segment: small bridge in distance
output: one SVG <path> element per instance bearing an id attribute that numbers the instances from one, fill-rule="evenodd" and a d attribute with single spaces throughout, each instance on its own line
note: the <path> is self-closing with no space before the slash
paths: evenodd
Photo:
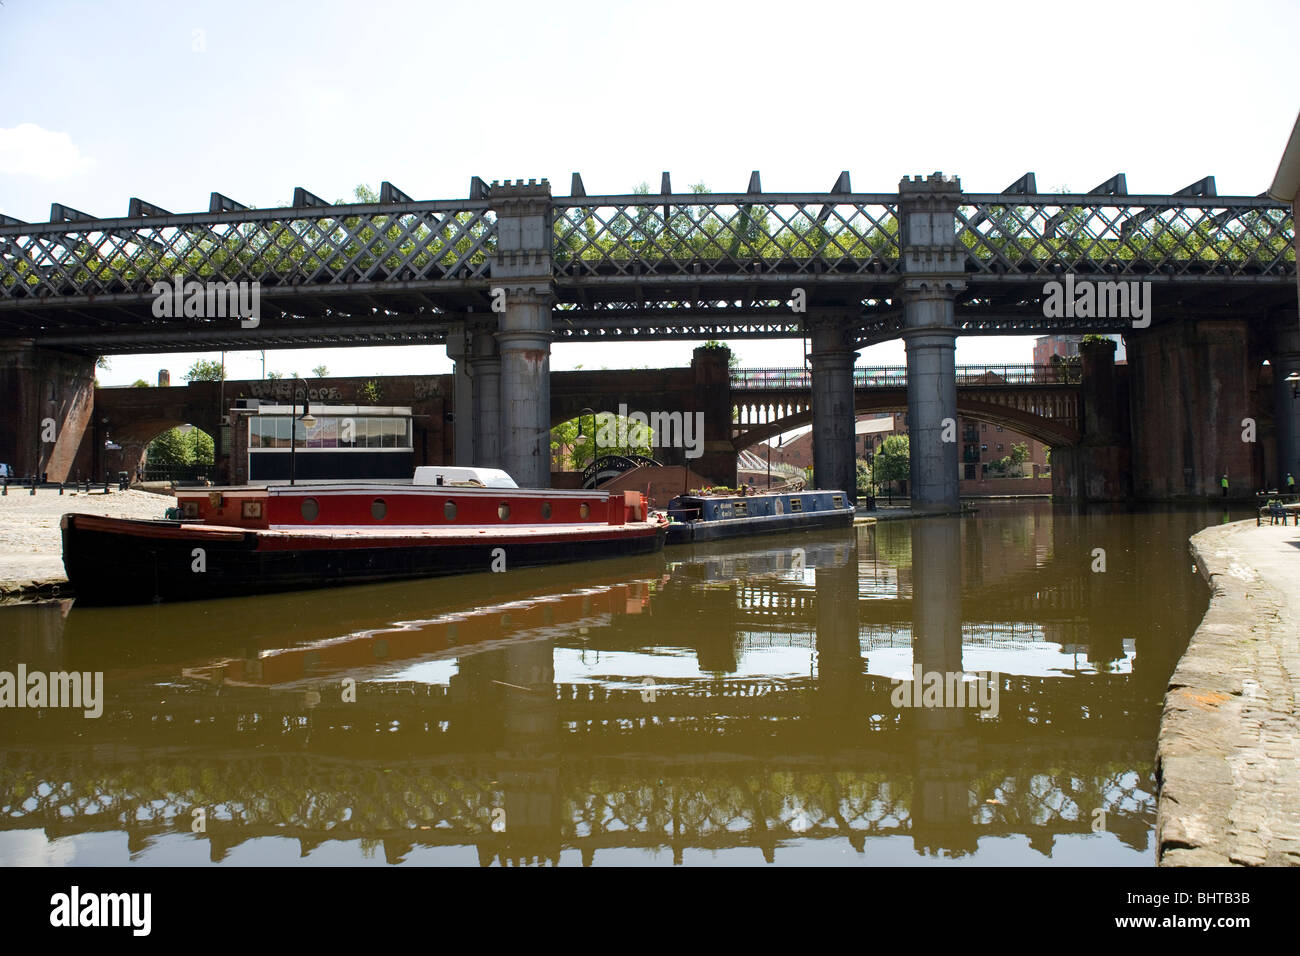
<path id="1" fill-rule="evenodd" d="M 1082 436 L 1081 405 L 1081 368 L 1077 364 L 957 366 L 957 410 L 961 415 L 1009 427 L 1054 447 L 1076 444 Z M 806 367 L 739 369 L 731 371 L 732 423 L 733 443 L 738 451 L 812 421 L 812 374 Z M 853 368 L 854 412 L 858 414 L 907 408 L 907 370 L 905 366 L 862 366 Z"/>

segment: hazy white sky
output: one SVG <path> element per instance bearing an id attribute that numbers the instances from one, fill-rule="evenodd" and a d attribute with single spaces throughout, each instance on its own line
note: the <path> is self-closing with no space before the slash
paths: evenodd
<path id="1" fill-rule="evenodd" d="M 298 184 L 332 201 L 386 178 L 417 199 L 466 197 L 470 179 L 549 178 L 561 195 L 576 169 L 590 193 L 625 192 L 669 169 L 677 189 L 702 180 L 715 191 L 742 190 L 756 168 L 767 190 L 821 191 L 847 168 L 857 191 L 894 191 L 901 176 L 943 170 L 972 191 L 997 191 L 1032 169 L 1041 191 L 1086 190 L 1123 170 L 1131 192 L 1168 192 L 1213 173 L 1221 195 L 1255 195 L 1267 188 L 1296 115 L 1300 3 L 1279 2 L 925 2 L 623 2 L 366 2 L 2 0 L 0 21 L 0 212 L 31 221 L 47 220 L 52 201 L 103 216 L 124 214 L 133 195 L 176 212 L 204 210 L 213 189 L 259 207 L 286 202 Z M 306 374 L 319 363 L 340 375 L 445 372 L 451 367 L 440 346 L 269 352 L 267 369 Z M 693 343 L 554 347 L 554 369 L 686 365 Z M 126 384 L 167 367 L 177 379 L 198 354 L 114 357 L 103 384 Z M 1031 338 L 959 338 L 959 363 L 1029 361 Z M 746 366 L 801 364 L 802 344 L 795 342 L 732 342 Z M 226 355 L 232 378 L 261 375 L 257 352 Z M 866 350 L 859 364 L 903 363 L 902 343 Z"/>

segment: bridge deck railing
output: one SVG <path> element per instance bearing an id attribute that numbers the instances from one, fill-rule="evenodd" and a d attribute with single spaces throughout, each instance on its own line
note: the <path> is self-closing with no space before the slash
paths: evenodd
<path id="1" fill-rule="evenodd" d="M 187 281 L 256 281 L 269 286 L 485 278 L 496 241 L 495 217 L 486 201 L 462 201 L 239 210 L 217 213 L 27 224 L 0 224 L 0 300 L 28 300 L 56 296 L 146 293 L 156 281 L 170 281 L 178 273 Z"/>
<path id="2" fill-rule="evenodd" d="M 997 388 L 1013 386 L 1078 385 L 1081 380 L 1081 371 L 1077 365 L 1059 364 L 957 366 L 956 371 L 957 385 L 961 387 L 980 387 Z M 805 390 L 811 388 L 811 373 L 806 367 L 786 368 L 757 368 L 732 370 L 730 376 L 732 390 Z M 901 388 L 907 386 L 907 371 L 905 366 L 860 366 L 853 369 L 854 388 Z"/>

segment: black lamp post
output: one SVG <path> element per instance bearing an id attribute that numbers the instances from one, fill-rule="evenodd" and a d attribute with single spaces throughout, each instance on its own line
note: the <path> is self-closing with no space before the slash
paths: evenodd
<path id="1" fill-rule="evenodd" d="M 296 388 L 291 401 L 291 437 L 290 454 L 291 466 L 290 484 L 294 486 L 296 479 L 296 460 L 297 424 L 300 420 L 307 429 L 316 423 L 316 419 L 310 415 L 308 389 L 304 380 L 299 378 L 294 380 L 303 385 L 304 406 L 303 415 L 299 418 L 296 411 Z"/>
<path id="2" fill-rule="evenodd" d="M 592 417 L 593 430 L 592 441 L 595 442 L 595 413 L 593 409 L 589 407 L 583 407 L 578 414 L 578 434 L 575 440 L 575 444 L 581 445 L 586 443 L 587 437 L 583 431 L 582 419 L 584 414 L 590 413 Z M 593 447 L 592 457 L 594 463 L 596 456 L 596 449 Z"/>

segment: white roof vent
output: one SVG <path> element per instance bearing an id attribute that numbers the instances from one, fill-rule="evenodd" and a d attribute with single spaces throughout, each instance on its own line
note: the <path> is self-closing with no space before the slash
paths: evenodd
<path id="1" fill-rule="evenodd" d="M 504 470 L 489 468 L 446 466 L 421 466 L 416 468 L 413 480 L 414 485 L 474 485 L 496 488 L 518 488 L 515 482 Z"/>

